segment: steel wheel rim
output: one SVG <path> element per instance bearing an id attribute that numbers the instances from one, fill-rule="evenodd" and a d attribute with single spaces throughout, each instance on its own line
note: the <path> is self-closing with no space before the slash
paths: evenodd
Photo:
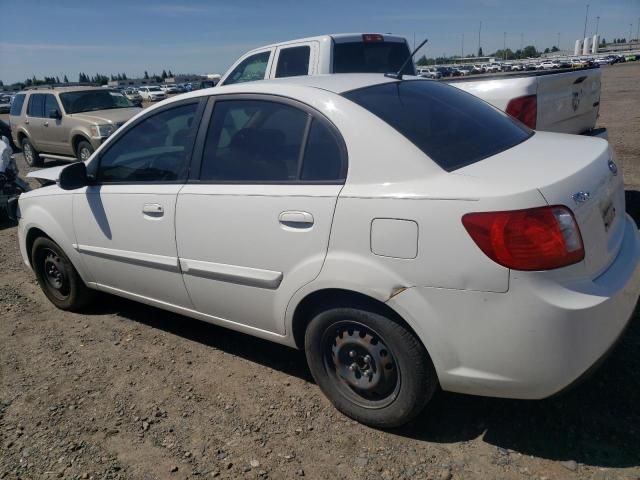
<path id="1" fill-rule="evenodd" d="M 43 253 L 42 268 L 42 274 L 44 282 L 50 292 L 57 298 L 61 300 L 68 298 L 70 291 L 70 285 L 69 280 L 64 262 L 57 253 L 50 249 L 45 249 Z"/>
<path id="2" fill-rule="evenodd" d="M 377 409 L 386 407 L 396 399 L 400 389 L 401 381 L 400 371 L 395 357 L 382 338 L 376 331 L 359 322 L 344 320 L 333 325 L 324 333 L 322 342 L 325 369 L 343 395 L 360 407 L 371 409 Z"/>

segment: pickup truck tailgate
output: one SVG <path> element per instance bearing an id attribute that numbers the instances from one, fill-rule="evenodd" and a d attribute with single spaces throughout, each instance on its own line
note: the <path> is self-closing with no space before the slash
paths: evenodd
<path id="1" fill-rule="evenodd" d="M 582 133 L 595 127 L 599 109 L 601 80 L 601 72 L 599 68 L 592 68 L 535 77 L 537 81 L 537 130 L 550 131 L 564 133 Z"/>

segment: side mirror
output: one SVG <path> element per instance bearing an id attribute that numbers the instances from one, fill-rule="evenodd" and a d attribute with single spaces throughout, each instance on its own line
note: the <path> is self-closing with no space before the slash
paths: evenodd
<path id="1" fill-rule="evenodd" d="M 64 190 L 74 190 L 89 185 L 89 180 L 85 163 L 83 162 L 74 162 L 61 170 L 58 180 L 58 185 Z"/>
<path id="2" fill-rule="evenodd" d="M 58 109 L 53 109 L 48 111 L 48 118 L 53 119 L 60 119 L 63 117 Z"/>

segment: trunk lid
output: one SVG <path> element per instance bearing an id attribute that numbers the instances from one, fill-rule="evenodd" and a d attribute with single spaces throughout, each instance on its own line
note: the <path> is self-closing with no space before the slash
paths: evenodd
<path id="1" fill-rule="evenodd" d="M 601 85 L 601 72 L 599 68 L 593 68 L 568 72 L 536 76 L 538 85 L 537 90 L 537 103 L 538 113 L 536 130 L 579 134 L 594 128 L 598 117 Z"/>
<path id="2" fill-rule="evenodd" d="M 542 132 L 537 132 L 533 137 L 511 149 L 459 170 L 453 174 L 468 175 L 490 182 L 496 192 L 511 194 L 523 193 L 538 190 L 549 205 L 563 205 L 571 209 L 580 228 L 585 250 L 584 264 L 589 276 L 595 277 L 604 271 L 613 261 L 619 250 L 624 232 L 625 205 L 622 172 L 618 170 L 607 142 L 602 139 Z"/>

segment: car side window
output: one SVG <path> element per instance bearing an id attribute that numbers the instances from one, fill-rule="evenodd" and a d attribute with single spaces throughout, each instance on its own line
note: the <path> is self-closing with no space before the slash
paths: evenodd
<path id="1" fill-rule="evenodd" d="M 306 181 L 324 181 L 341 180 L 345 179 L 346 173 L 343 161 L 344 156 L 341 146 L 341 141 L 337 136 L 334 131 L 328 128 L 323 122 L 313 119 L 309 132 L 304 154 L 303 163 L 301 174 L 301 180 Z"/>
<path id="2" fill-rule="evenodd" d="M 33 94 L 29 97 L 29 101 L 27 111 L 27 115 L 31 117 L 44 117 L 44 106 L 45 94 Z"/>
<path id="3" fill-rule="evenodd" d="M 54 95 L 50 94 L 46 94 L 45 96 L 44 109 L 44 117 L 48 117 L 51 112 L 56 110 L 60 112 L 59 108 L 58 103 Z"/>
<path id="4" fill-rule="evenodd" d="M 200 176 L 200 180 L 218 182 L 284 182 L 297 180 L 300 154 L 309 117 L 308 113 L 292 106 L 270 101 L 254 100 L 227 100 L 216 102 L 206 138 Z"/>
<path id="5" fill-rule="evenodd" d="M 19 94 L 17 95 L 16 95 L 12 103 L 11 102 L 10 115 L 13 116 L 19 116 L 21 115 L 24 102 L 25 96 L 24 94 Z"/>
<path id="6" fill-rule="evenodd" d="M 226 85 L 251 81 L 262 80 L 265 78 L 266 69 L 271 53 L 270 51 L 266 51 L 250 56 L 245 59 L 238 65 L 234 69 L 227 78 L 224 83 Z"/>
<path id="7" fill-rule="evenodd" d="M 293 47 L 281 49 L 278 58 L 276 73 L 276 77 L 286 77 L 308 75 L 309 70 L 310 52 L 311 50 L 309 46 L 300 46 L 296 47 Z"/>
<path id="8" fill-rule="evenodd" d="M 155 182 L 171 182 L 185 179 L 188 168 L 189 155 L 195 136 L 193 121 L 197 110 L 197 102 L 179 106 L 148 116 L 114 140 L 112 144 L 105 153 L 101 155 L 97 175 L 98 183 L 132 183 Z"/>

